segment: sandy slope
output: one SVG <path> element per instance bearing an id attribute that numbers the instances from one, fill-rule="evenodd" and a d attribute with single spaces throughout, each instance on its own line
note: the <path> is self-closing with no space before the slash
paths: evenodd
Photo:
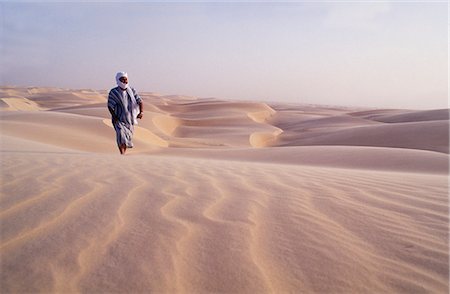
<path id="1" fill-rule="evenodd" d="M 135 146 L 126 157 L 117 154 L 103 91 L 3 87 L 0 92 L 1 146 L 0 248 L 1 260 L 0 284 L 2 292 L 147 292 L 194 293 L 217 292 L 248 293 L 281 292 L 372 293 L 415 292 L 448 293 L 448 110 L 423 111 L 338 108 L 225 101 L 182 96 L 165 96 L 143 93 L 146 112 L 136 131 Z"/>

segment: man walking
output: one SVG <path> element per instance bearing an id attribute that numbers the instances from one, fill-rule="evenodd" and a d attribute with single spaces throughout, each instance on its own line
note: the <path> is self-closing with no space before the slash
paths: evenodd
<path id="1" fill-rule="evenodd" d="M 137 118 L 141 119 L 143 116 L 143 105 L 142 100 L 134 88 L 128 86 L 128 76 L 126 72 L 117 72 L 116 77 L 117 87 L 110 90 L 108 97 L 108 108 L 112 116 L 112 123 L 116 132 L 117 145 L 121 154 L 124 155 L 127 148 L 132 148 L 133 146 L 132 139 L 134 131 L 134 125 L 137 124 Z"/>

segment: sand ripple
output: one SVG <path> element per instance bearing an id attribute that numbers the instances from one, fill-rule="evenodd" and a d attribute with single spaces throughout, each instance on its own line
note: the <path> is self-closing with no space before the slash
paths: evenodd
<path id="1" fill-rule="evenodd" d="M 2 237 L 1 248 L 2 290 L 6 292 L 34 292 L 38 291 L 83 292 L 285 292 L 311 291 L 318 292 L 448 292 L 448 248 L 447 177 L 442 175 L 395 173 L 265 164 L 139 156 L 124 158 L 118 156 L 60 155 L 7 154 L 2 159 L 4 168 L 0 216 Z M 30 178 L 30 185 L 17 186 L 15 178 Z M 65 164 L 57 170 L 50 169 L 59 163 Z"/>

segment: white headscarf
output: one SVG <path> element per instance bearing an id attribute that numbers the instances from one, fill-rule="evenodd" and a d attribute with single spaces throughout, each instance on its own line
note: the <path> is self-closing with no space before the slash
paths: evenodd
<path id="1" fill-rule="evenodd" d="M 118 72 L 116 75 L 116 79 L 117 85 L 123 89 L 127 89 L 128 87 L 128 83 L 124 83 L 120 81 L 121 76 L 122 77 L 127 77 L 128 79 L 128 74 L 125 72 Z"/>

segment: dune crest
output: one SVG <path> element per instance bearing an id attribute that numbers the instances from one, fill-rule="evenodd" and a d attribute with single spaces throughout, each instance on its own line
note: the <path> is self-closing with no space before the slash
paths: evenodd
<path id="1" fill-rule="evenodd" d="M 168 136 L 173 136 L 173 135 L 176 130 L 181 124 L 181 120 L 178 119 L 167 115 L 159 115 L 154 117 L 152 121 L 153 121 L 154 125 L 161 131 Z"/>
<path id="2" fill-rule="evenodd" d="M 268 109 L 266 110 L 258 111 L 254 112 L 250 112 L 247 114 L 249 118 L 250 118 L 256 122 L 261 123 L 266 123 L 276 112 L 275 110 L 266 104 L 262 104 Z"/>
<path id="3" fill-rule="evenodd" d="M 6 103 L 9 107 L 5 110 L 16 111 L 36 111 L 45 110 L 40 107 L 34 102 L 26 98 L 18 98 L 14 97 L 12 98 L 2 98 L 2 101 Z"/>
<path id="4" fill-rule="evenodd" d="M 249 140 L 252 147 L 260 148 L 263 147 L 269 147 L 275 145 L 275 143 L 279 135 L 283 132 L 281 129 L 278 129 L 272 132 L 256 132 L 251 134 Z"/>

